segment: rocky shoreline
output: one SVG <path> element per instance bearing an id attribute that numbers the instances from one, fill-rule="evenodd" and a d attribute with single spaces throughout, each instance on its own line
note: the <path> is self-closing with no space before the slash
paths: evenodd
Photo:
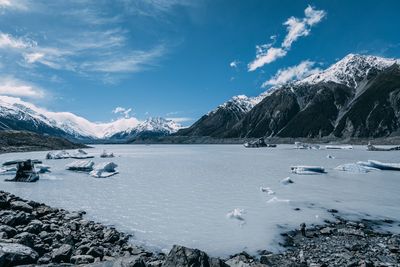
<path id="1" fill-rule="evenodd" d="M 227 259 L 222 259 L 209 257 L 205 252 L 180 246 L 174 246 L 168 255 L 148 251 L 129 242 L 130 236 L 111 228 L 84 218 L 85 212 L 69 212 L 65 210 L 50 207 L 42 203 L 24 200 L 12 194 L 0 190 L 0 266 L 14 266 L 18 265 L 37 266 L 68 266 L 73 265 L 105 267 L 110 266 L 159 267 L 187 266 L 200 267 L 256 267 L 279 266 L 365 266 L 400 266 L 400 235 L 373 230 L 380 226 L 389 226 L 400 223 L 389 220 L 378 221 L 364 220 L 358 222 L 345 220 L 337 215 L 337 211 L 330 210 L 334 218 L 322 226 L 305 227 L 305 237 L 298 229 L 281 234 L 283 241 L 281 245 L 286 248 L 285 252 L 277 254 L 264 250 L 255 256 L 251 256 L 244 252 L 232 256 Z"/>

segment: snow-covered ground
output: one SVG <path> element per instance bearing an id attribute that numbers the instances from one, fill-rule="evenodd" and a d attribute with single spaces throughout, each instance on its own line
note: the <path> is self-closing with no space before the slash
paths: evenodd
<path id="1" fill-rule="evenodd" d="M 98 157 L 104 149 L 117 155 L 111 160 L 118 165 L 119 174 L 105 179 L 95 179 L 84 173 L 78 173 L 65 170 L 65 166 L 74 159 L 44 160 L 47 152 L 38 152 L 0 155 L 0 162 L 18 158 L 42 158 L 44 164 L 51 166 L 52 174 L 42 174 L 39 182 L 31 184 L 2 182 L 8 176 L 1 176 L 0 188 L 23 197 L 72 210 L 86 210 L 90 219 L 116 226 L 120 230 L 133 233 L 135 242 L 159 249 L 169 249 L 174 243 L 202 249 L 213 255 L 223 256 L 244 250 L 254 252 L 259 249 L 278 250 L 279 232 L 298 226 L 301 222 L 312 223 L 321 223 L 324 218 L 331 218 L 326 209 L 334 208 L 353 217 L 400 219 L 400 193 L 400 171 L 374 171 L 359 173 L 350 172 L 334 169 L 339 165 L 372 159 L 384 162 L 395 162 L 400 152 L 371 152 L 362 147 L 355 146 L 353 150 L 295 150 L 293 145 L 281 145 L 276 148 L 247 149 L 238 145 L 102 145 L 86 151 L 97 156 L 92 160 L 96 163 L 111 161 Z M 311 165 L 323 166 L 328 173 L 315 175 L 297 175 L 291 173 L 290 166 Z M 295 183 L 280 183 L 288 176 Z M 274 195 L 262 191 L 260 187 L 270 189 Z M 327 158 L 328 152 L 334 158 Z"/>

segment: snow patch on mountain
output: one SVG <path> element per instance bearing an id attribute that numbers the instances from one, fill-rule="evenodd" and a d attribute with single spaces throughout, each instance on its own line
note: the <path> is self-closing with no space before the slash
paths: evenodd
<path id="1" fill-rule="evenodd" d="M 295 82 L 295 84 L 316 84 L 322 82 L 333 82 L 351 87 L 356 88 L 361 81 L 366 77 L 367 77 L 370 71 L 375 70 L 380 71 L 391 66 L 396 63 L 399 64 L 399 59 L 376 57 L 378 56 L 372 56 L 353 54 L 349 54 L 341 60 L 331 66 L 327 69 L 319 73 L 314 74 L 307 77 L 299 81 Z"/>
<path id="2" fill-rule="evenodd" d="M 41 123 L 50 127 L 61 130 L 69 135 L 79 138 L 81 137 L 97 139 L 104 139 L 121 132 L 130 132 L 134 131 L 138 132 L 143 130 L 150 131 L 160 131 L 170 133 L 176 132 L 181 126 L 174 122 L 160 118 L 156 119 L 149 119 L 144 121 L 140 121 L 135 118 L 123 118 L 107 123 L 95 123 L 69 112 L 53 112 L 36 106 L 30 103 L 24 101 L 19 98 L 4 96 L 0 96 L 0 117 L 9 118 L 26 121 L 29 121 L 35 125 Z"/>

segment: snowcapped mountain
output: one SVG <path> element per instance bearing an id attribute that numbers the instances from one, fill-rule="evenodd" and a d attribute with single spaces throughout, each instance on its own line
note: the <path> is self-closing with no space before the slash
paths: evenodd
<path id="1" fill-rule="evenodd" d="M 140 121 L 135 118 L 123 118 L 107 123 L 95 123 L 69 112 L 53 112 L 39 107 L 15 97 L 4 96 L 0 96 L 0 129 L 25 130 L 52 135 L 60 136 L 72 139 L 88 140 L 107 139 L 120 133 L 138 132 L 145 130 L 148 132 L 158 132 L 167 134 L 177 131 L 180 127 L 178 124 L 164 119 Z"/>
<path id="2" fill-rule="evenodd" d="M 397 59 L 393 59 L 385 58 L 374 56 L 369 56 L 354 54 L 349 54 L 341 60 L 331 66 L 327 69 L 319 73 L 314 74 L 302 80 L 295 82 L 298 84 L 315 84 L 323 82 L 332 82 L 345 85 L 349 87 L 356 88 L 361 81 L 373 72 L 381 71 L 397 63 L 398 61 Z"/>
<path id="3" fill-rule="evenodd" d="M 202 117 L 190 127 L 177 132 L 176 135 L 189 136 L 208 136 L 220 138 L 257 137 L 269 136 L 290 137 L 321 137 L 325 136 L 342 137 L 381 137 L 400 133 L 400 90 L 400 71 L 399 60 L 372 56 L 350 54 L 325 70 L 300 80 L 281 85 L 271 88 L 266 92 L 255 98 L 241 97 L 235 97 Z"/>

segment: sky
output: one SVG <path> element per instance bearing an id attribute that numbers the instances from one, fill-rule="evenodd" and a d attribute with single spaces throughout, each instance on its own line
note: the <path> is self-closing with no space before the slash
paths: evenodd
<path id="1" fill-rule="evenodd" d="M 322 1 L 282 0 L 199 0 L 195 1 L 177 0 L 69 0 L 0 0 L 0 94 L 19 97 L 53 111 L 69 111 L 93 121 L 102 122 L 133 116 L 142 119 L 159 116 L 172 119 L 184 125 L 189 125 L 206 113 L 232 97 L 241 94 L 255 96 L 274 86 L 318 72 L 350 53 L 367 54 L 396 58 L 400 58 L 400 41 L 398 17 L 400 2 L 396 0 L 368 1 L 326 0 Z"/>

